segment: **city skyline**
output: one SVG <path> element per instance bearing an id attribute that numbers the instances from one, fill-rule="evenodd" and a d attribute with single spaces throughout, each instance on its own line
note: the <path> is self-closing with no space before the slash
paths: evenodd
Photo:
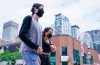
<path id="1" fill-rule="evenodd" d="M 44 5 L 45 11 L 43 18 L 42 18 L 39 20 L 41 25 L 43 28 L 47 26 L 51 26 L 51 24 L 54 24 L 55 19 L 55 15 L 59 13 L 61 13 L 65 15 L 65 16 L 69 18 L 69 22 L 73 25 L 78 25 L 80 27 L 80 31 L 83 32 L 87 31 L 90 30 L 88 31 L 95 29 L 100 29 L 99 24 L 100 26 L 100 6 L 99 8 L 100 4 L 100 0 L 58 0 L 55 2 L 52 0 L 47 1 L 45 0 L 33 0 L 35 1 L 31 0 L 30 1 L 28 0 L 15 0 L 17 1 L 13 0 L 1 0 L 0 3 L 0 13 L 1 11 L 0 18 L 0 27 L 1 25 L 0 32 L 0 38 L 2 37 L 3 25 L 4 23 L 9 21 L 10 20 L 11 20 L 18 23 L 19 25 L 19 29 L 22 23 L 23 18 L 27 15 L 31 14 L 31 12 L 30 11 L 33 4 L 34 3 L 39 2 L 37 3 L 42 3 Z M 50 25 L 47 25 L 48 24 Z"/>
<path id="2" fill-rule="evenodd" d="M 7 23 L 4 23 L 3 30 L 2 39 L 9 41 L 13 41 L 15 38 L 16 37 L 18 36 L 18 24 L 12 21 L 8 21 Z"/>

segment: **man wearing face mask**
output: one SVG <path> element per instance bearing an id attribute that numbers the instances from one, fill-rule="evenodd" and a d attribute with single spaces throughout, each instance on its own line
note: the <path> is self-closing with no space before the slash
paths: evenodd
<path id="1" fill-rule="evenodd" d="M 26 16 L 23 20 L 23 24 L 22 25 L 19 33 L 19 37 L 21 40 L 20 52 L 22 57 L 25 62 L 25 65 L 39 65 L 38 58 L 38 54 L 42 53 L 43 49 L 42 51 L 42 30 L 40 25 L 38 21 L 39 18 L 43 16 L 44 12 L 44 6 L 43 5 L 39 3 L 35 3 L 35 5 L 34 3 L 31 10 L 32 14 L 33 15 L 30 15 Z"/>
<path id="2" fill-rule="evenodd" d="M 56 51 L 56 46 L 55 46 L 51 43 L 51 39 L 53 31 L 53 29 L 49 27 L 46 27 L 43 32 L 42 44 L 42 48 L 43 50 L 42 54 L 39 55 L 39 56 L 41 60 L 41 65 L 51 65 L 50 54 L 52 52 Z"/>

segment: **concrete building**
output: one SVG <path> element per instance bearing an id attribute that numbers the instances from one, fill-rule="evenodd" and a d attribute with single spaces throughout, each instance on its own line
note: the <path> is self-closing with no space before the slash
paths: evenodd
<path id="1" fill-rule="evenodd" d="M 93 41 L 93 48 L 97 51 L 98 51 L 99 54 L 100 52 L 100 30 L 90 30 L 92 31 L 87 31 L 87 34 L 88 32 L 91 36 Z"/>
<path id="2" fill-rule="evenodd" d="M 71 26 L 71 33 L 72 37 L 78 40 L 80 32 L 79 31 L 80 28 L 76 25 L 72 25 L 74 26 Z"/>
<path id="3" fill-rule="evenodd" d="M 69 19 L 64 15 L 60 13 L 56 15 L 55 16 L 55 24 L 54 22 L 55 30 L 55 35 L 62 34 L 66 34 L 71 35 L 71 24 L 69 23 Z"/>
<path id="4" fill-rule="evenodd" d="M 0 39 L 0 54 L 4 52 L 4 49 L 3 45 L 6 45 L 8 42 L 4 40 Z"/>
<path id="5" fill-rule="evenodd" d="M 57 48 L 56 53 L 51 53 L 52 64 L 55 65 L 76 65 L 74 64 L 83 65 L 92 65 L 98 63 L 99 63 L 99 58 L 98 54 L 94 49 L 90 48 L 88 50 L 88 46 L 83 44 L 84 45 L 81 45 L 80 41 L 77 40 L 68 35 L 56 35 L 58 36 L 53 36 L 52 39 L 53 44 L 56 45 Z M 82 47 L 83 49 L 80 48 Z"/>
<path id="6" fill-rule="evenodd" d="M 10 41 L 14 41 L 13 40 L 17 35 L 18 37 L 18 24 L 12 21 L 9 21 L 5 23 L 4 22 L 3 29 L 2 39 Z"/>
<path id="7" fill-rule="evenodd" d="M 55 35 L 55 25 L 53 24 L 50 26 L 53 30 L 53 35 Z"/>
<path id="8" fill-rule="evenodd" d="M 21 40 L 17 37 L 16 36 L 13 42 L 12 42 L 4 40 L 1 40 L 0 38 L 0 53 L 3 53 L 5 49 L 6 51 L 7 49 L 11 52 L 15 52 L 17 49 L 18 48 L 20 47 Z"/>
<path id="9" fill-rule="evenodd" d="M 82 45 L 84 44 L 88 46 L 88 48 L 93 48 L 93 43 L 91 35 L 89 33 L 85 32 L 84 34 L 83 32 L 80 36 L 80 40 Z"/>

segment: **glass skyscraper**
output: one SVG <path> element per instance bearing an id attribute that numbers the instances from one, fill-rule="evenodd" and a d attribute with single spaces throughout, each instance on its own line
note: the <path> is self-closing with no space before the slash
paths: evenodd
<path id="1" fill-rule="evenodd" d="M 71 24 L 69 23 L 69 19 L 64 15 L 60 13 L 56 15 L 55 16 L 55 24 L 54 22 L 55 30 L 55 35 L 62 34 L 72 35 L 71 34 Z"/>

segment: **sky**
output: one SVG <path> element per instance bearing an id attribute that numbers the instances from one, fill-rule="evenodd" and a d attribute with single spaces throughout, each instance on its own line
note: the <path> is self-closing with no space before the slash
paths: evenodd
<path id="1" fill-rule="evenodd" d="M 44 8 L 45 12 L 43 17 L 39 19 L 39 23 L 41 24 L 42 28 L 44 28 L 50 26 L 54 23 L 55 19 L 55 15 L 59 13 L 61 13 L 67 17 L 68 19 L 69 17 L 69 23 L 70 21 L 71 25 L 78 25 L 80 28 L 80 32 L 83 32 L 93 30 L 100 29 L 100 0 L 0 0 L 0 27 L 1 25 L 0 30 L 0 38 L 2 38 L 3 25 L 4 23 L 9 21 L 11 20 L 19 24 L 19 29 L 22 23 L 23 18 L 26 16 L 31 14 L 30 10 L 31 10 L 32 5 L 35 3 L 40 3 L 44 5 Z"/>

